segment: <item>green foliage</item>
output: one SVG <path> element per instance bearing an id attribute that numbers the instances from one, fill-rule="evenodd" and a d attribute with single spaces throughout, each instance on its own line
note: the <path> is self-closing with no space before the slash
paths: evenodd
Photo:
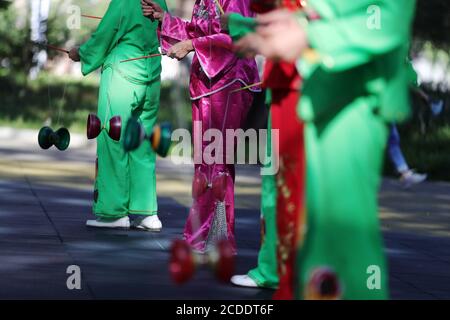
<path id="1" fill-rule="evenodd" d="M 434 47 L 446 50 L 450 49 L 450 39 L 449 35 L 450 25 L 450 1 L 446 0 L 418 0 L 417 5 L 416 18 L 414 24 L 414 37 L 418 40 L 424 42 L 431 42 Z"/>
<path id="2" fill-rule="evenodd" d="M 29 7 L 22 8 L 19 13 L 11 1 L 0 0 L 0 125 L 31 128 L 39 128 L 50 119 L 55 127 L 58 123 L 78 132 L 84 132 L 87 115 L 91 112 L 96 112 L 98 91 L 98 77 L 89 77 L 81 80 L 52 76 L 48 71 L 41 74 L 37 80 L 29 81 L 27 77 L 28 71 L 31 66 L 32 46 L 29 41 L 30 36 L 29 23 Z M 431 121 L 424 132 L 421 121 L 417 113 L 409 123 L 400 127 L 402 139 L 402 148 L 411 167 L 430 174 L 431 178 L 450 180 L 449 166 L 450 162 L 450 97 L 441 93 L 441 98 L 447 99 L 447 108 L 443 115 Z M 443 52 L 448 55 L 450 43 L 449 33 L 450 27 L 450 0 L 418 0 L 418 6 L 414 29 L 415 46 L 413 51 L 426 51 L 431 58 Z M 48 43 L 63 47 L 68 47 L 82 43 L 87 39 L 98 24 L 98 20 L 82 18 L 80 29 L 70 30 L 67 26 L 67 21 L 70 16 L 69 5 L 79 5 L 83 14 L 102 16 L 107 8 L 109 1 L 99 0 L 74 0 L 70 1 L 52 0 L 48 28 Z M 173 91 L 171 82 L 162 85 L 159 121 L 169 120 L 176 126 L 190 126 L 190 104 L 187 87 L 178 92 Z M 168 0 L 169 7 L 173 10 L 185 0 Z M 62 54 L 49 50 L 49 59 Z M 387 172 L 392 172 L 388 165 Z"/>
<path id="3" fill-rule="evenodd" d="M 11 3 L 11 1 L 4 0 L 0 0 L 0 10 L 2 9 L 6 9 Z"/>
<path id="4" fill-rule="evenodd" d="M 8 68 L 15 71 L 24 70 L 28 70 L 31 65 L 31 47 L 26 45 L 30 37 L 29 20 L 24 18 L 20 19 L 17 18 L 17 13 L 13 5 L 8 5 L 0 9 L 0 39 L 3 39 L 0 42 L 0 66 L 3 68 Z"/>
<path id="5" fill-rule="evenodd" d="M 98 80 L 95 76 L 88 79 L 76 79 L 56 77 L 45 72 L 33 81 L 29 81 L 24 74 L 4 74 L 0 73 L 0 125 L 5 125 L 17 127 L 39 128 L 46 122 L 50 120 L 54 125 L 62 125 L 79 132 L 84 132 L 88 113 L 95 113 L 97 109 L 98 87 Z M 170 93 L 171 86 L 166 84 L 162 86 L 161 99 L 161 105 L 159 117 L 159 121 L 170 121 L 176 125 L 176 120 L 186 123 L 190 117 L 190 104 L 187 88 L 183 88 L 183 96 L 176 98 L 181 101 L 180 110 L 174 110 L 173 103 Z"/>
<path id="6" fill-rule="evenodd" d="M 0 118 L 4 122 L 19 124 L 27 124 L 32 127 L 37 128 L 49 120 L 55 125 L 59 118 L 59 124 L 69 127 L 76 128 L 81 128 L 89 112 L 95 112 L 97 103 L 98 87 L 95 83 L 85 81 L 57 78 L 46 73 L 41 73 L 39 77 L 34 81 L 28 81 L 27 77 L 15 75 L 0 76 Z"/>
<path id="7" fill-rule="evenodd" d="M 0 1 L 0 40 L 0 64 L 3 68 L 7 68 L 15 72 L 21 72 L 27 74 L 31 66 L 33 44 L 30 43 L 30 11 L 29 4 L 19 10 L 9 2 Z M 69 45 L 77 45 L 87 38 L 97 26 L 99 20 L 95 20 L 82 18 L 81 23 L 81 28 L 72 30 L 67 27 L 67 21 L 70 16 L 69 6 L 66 2 L 58 0 L 52 0 L 51 5 L 47 28 L 47 33 L 48 43 L 62 47 Z M 80 0 L 76 1 L 72 1 L 72 5 L 78 5 L 83 13 L 102 16 L 107 7 L 107 3 L 103 1 L 97 6 L 92 6 L 92 1 L 86 0 Z M 55 51 L 49 50 L 48 53 L 50 60 L 61 53 Z"/>

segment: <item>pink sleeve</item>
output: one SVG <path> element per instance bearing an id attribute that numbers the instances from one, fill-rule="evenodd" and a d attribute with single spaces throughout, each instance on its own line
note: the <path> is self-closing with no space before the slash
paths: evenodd
<path id="1" fill-rule="evenodd" d="M 211 35 L 193 39 L 193 46 L 202 68 L 209 78 L 213 78 L 218 75 L 221 71 L 225 70 L 237 60 L 236 56 L 230 49 L 232 45 L 232 40 L 230 36 L 222 33 Z"/>
<path id="2" fill-rule="evenodd" d="M 232 46 L 232 38 L 227 34 L 222 32 L 220 24 L 220 18 L 207 22 L 211 24 L 211 35 L 200 37 L 193 39 L 193 46 L 203 69 L 209 78 L 213 78 L 236 63 L 237 57 L 231 50 Z M 241 0 L 237 1 L 229 0 L 219 0 L 225 12 L 232 12 L 239 13 L 245 16 L 251 16 L 252 14 L 249 8 L 249 0 Z"/>
<path id="3" fill-rule="evenodd" d="M 178 17 L 172 16 L 167 12 L 164 16 L 159 32 L 160 39 L 162 51 L 165 52 L 175 44 L 181 41 L 188 40 L 189 36 L 187 30 L 188 30 L 189 22 L 182 19 Z"/>

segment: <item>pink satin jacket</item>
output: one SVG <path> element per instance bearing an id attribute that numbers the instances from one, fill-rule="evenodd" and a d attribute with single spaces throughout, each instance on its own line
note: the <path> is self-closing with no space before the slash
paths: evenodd
<path id="1" fill-rule="evenodd" d="M 236 54 L 231 51 L 232 43 L 232 38 L 221 30 L 220 19 L 220 11 L 214 0 L 196 0 L 191 21 L 185 21 L 168 13 L 164 17 L 160 30 L 161 47 L 164 53 L 175 43 L 188 39 L 192 40 L 195 53 L 191 69 L 190 88 L 191 99 L 196 100 L 220 91 L 238 81 L 245 86 L 253 84 L 260 81 L 255 60 L 239 58 Z M 254 15 L 249 8 L 250 0 L 218 0 L 225 12 L 235 12 L 250 17 Z M 260 91 L 260 87 L 252 87 L 251 91 Z"/>

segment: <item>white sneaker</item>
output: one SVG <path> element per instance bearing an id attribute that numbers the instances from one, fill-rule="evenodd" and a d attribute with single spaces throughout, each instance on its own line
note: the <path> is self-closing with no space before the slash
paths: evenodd
<path id="1" fill-rule="evenodd" d="M 154 216 L 148 216 L 144 218 L 140 218 L 136 219 L 133 223 L 133 227 L 138 229 L 155 232 L 160 232 L 162 229 L 162 224 L 157 215 L 152 215 Z"/>
<path id="2" fill-rule="evenodd" d="M 106 220 L 102 219 L 92 220 L 87 220 L 86 225 L 86 226 L 90 227 L 103 228 L 114 228 L 129 229 L 130 227 L 130 221 L 128 216 L 115 220 Z"/>
<path id="3" fill-rule="evenodd" d="M 419 184 L 423 182 L 427 179 L 427 174 L 419 174 L 415 172 L 412 170 L 408 170 L 407 172 L 403 173 L 400 179 L 401 185 L 405 188 L 409 188 L 415 185 Z"/>
<path id="4" fill-rule="evenodd" d="M 231 283 L 237 286 L 254 288 L 258 288 L 258 286 L 256 282 L 250 277 L 247 275 L 236 275 L 231 278 Z"/>

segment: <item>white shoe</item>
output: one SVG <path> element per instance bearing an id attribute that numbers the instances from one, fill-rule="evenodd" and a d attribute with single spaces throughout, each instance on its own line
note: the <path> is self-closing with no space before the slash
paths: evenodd
<path id="1" fill-rule="evenodd" d="M 106 220 L 102 219 L 92 220 L 87 220 L 86 225 L 86 226 L 90 227 L 103 228 L 114 228 L 129 229 L 130 227 L 130 221 L 128 216 L 115 220 Z"/>
<path id="2" fill-rule="evenodd" d="M 415 185 L 419 184 L 423 182 L 427 179 L 427 174 L 419 174 L 415 172 L 412 170 L 408 170 L 407 172 L 403 173 L 400 179 L 401 185 L 405 188 L 409 188 Z"/>
<path id="3" fill-rule="evenodd" d="M 133 227 L 143 230 L 155 232 L 160 232 L 162 229 L 162 224 L 157 215 L 151 215 L 153 216 L 148 216 L 144 218 L 140 218 L 134 221 L 133 223 Z"/>
<path id="4" fill-rule="evenodd" d="M 256 282 L 250 277 L 247 275 L 236 275 L 231 278 L 231 283 L 237 286 L 254 288 L 258 288 L 258 286 Z"/>

